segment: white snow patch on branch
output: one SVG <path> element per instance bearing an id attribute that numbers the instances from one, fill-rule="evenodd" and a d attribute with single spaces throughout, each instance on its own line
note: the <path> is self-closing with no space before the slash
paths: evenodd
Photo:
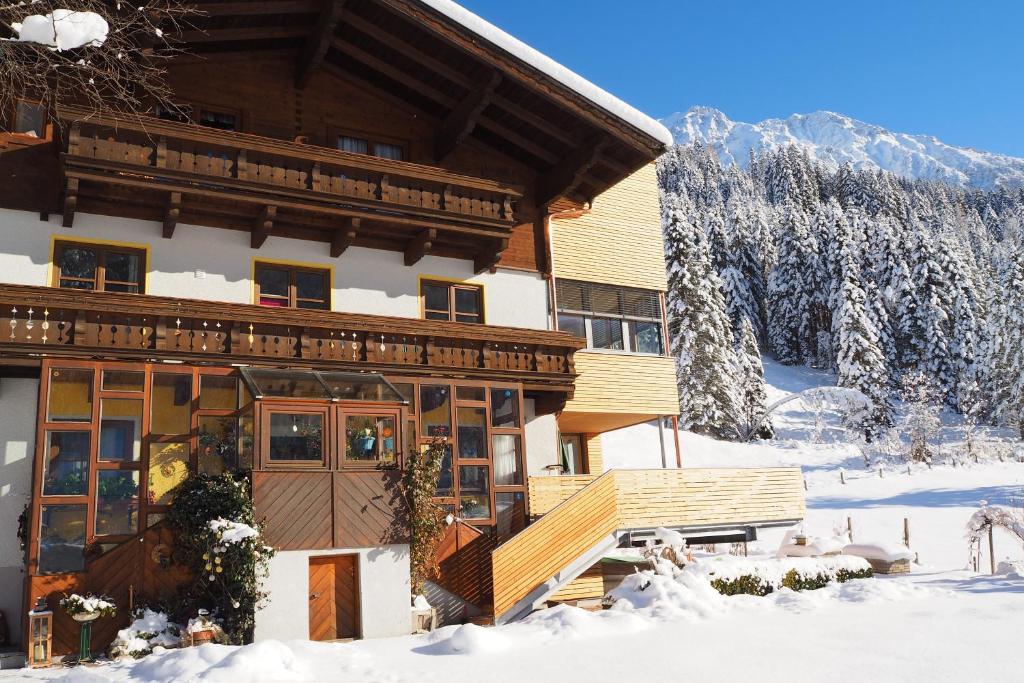
<path id="1" fill-rule="evenodd" d="M 225 544 L 234 544 L 239 543 L 249 538 L 256 538 L 260 535 L 257 530 L 246 524 L 218 518 L 209 522 L 208 526 L 211 531 L 216 534 L 221 542 Z"/>
<path id="2" fill-rule="evenodd" d="M 45 15 L 30 15 L 21 22 L 12 24 L 12 28 L 19 33 L 15 41 L 35 43 L 61 51 L 72 50 L 88 46 L 101 46 L 106 41 L 110 26 L 103 17 L 93 12 L 82 12 L 66 9 L 55 9 L 52 13 Z"/>

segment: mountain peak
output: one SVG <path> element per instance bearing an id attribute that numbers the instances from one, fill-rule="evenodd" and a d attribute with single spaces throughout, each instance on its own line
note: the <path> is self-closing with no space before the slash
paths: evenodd
<path id="1" fill-rule="evenodd" d="M 936 180 L 958 185 L 989 189 L 999 186 L 1024 187 L 1024 159 L 949 145 L 932 136 L 892 132 L 880 126 L 861 121 L 837 112 L 822 110 L 804 114 L 796 113 L 784 118 L 770 118 L 754 124 L 733 121 L 720 110 L 705 106 L 694 106 L 686 111 L 673 114 L 662 120 L 679 145 L 699 141 L 713 149 L 724 164 L 748 165 L 750 151 L 795 145 L 814 159 L 834 168 L 846 162 L 856 169 L 881 169 L 904 177 Z"/>

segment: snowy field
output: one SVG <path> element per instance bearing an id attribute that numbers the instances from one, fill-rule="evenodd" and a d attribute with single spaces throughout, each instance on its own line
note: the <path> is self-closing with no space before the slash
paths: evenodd
<path id="1" fill-rule="evenodd" d="M 27 672 L 3 672 L 0 681 L 56 679 L 92 683 L 107 681 L 303 681 L 402 682 L 487 680 L 492 682 L 553 681 L 568 683 L 638 679 L 729 681 L 1023 681 L 1024 578 L 988 575 L 987 547 L 982 557 L 982 574 L 969 571 L 965 525 L 981 500 L 1018 506 L 1024 493 L 1024 463 L 987 457 L 956 467 L 938 463 L 932 470 L 882 458 L 865 467 L 864 445 L 852 441 L 833 419 L 793 405 L 776 417 L 777 439 L 758 445 L 725 444 L 686 433 L 682 435 L 685 467 L 803 465 L 808 483 L 806 534 L 831 536 L 851 519 L 856 542 L 901 542 L 904 517 L 910 521 L 911 549 L 921 560 L 909 576 L 857 580 L 799 594 L 784 589 L 763 598 L 720 596 L 705 583 L 662 580 L 631 603 L 598 614 L 567 607 L 541 611 L 522 623 L 488 629 L 472 626 L 448 627 L 429 635 L 340 644 L 264 642 L 242 648 L 209 645 L 101 667 Z M 659 460 L 657 429 L 642 426 L 605 437 L 606 458 L 622 460 L 628 451 Z M 771 399 L 827 382 L 827 376 L 766 364 Z M 995 539 L 997 559 L 1024 558 L 1020 544 L 998 530 Z M 776 551 L 782 530 L 765 534 L 750 550 L 766 554 Z"/>

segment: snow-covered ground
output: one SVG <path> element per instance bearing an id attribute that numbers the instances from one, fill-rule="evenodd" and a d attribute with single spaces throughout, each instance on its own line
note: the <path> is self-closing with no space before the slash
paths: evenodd
<path id="1" fill-rule="evenodd" d="M 487 680 L 499 683 L 532 680 L 572 683 L 642 679 L 729 681 L 750 679 L 760 681 L 1021 681 L 1024 656 L 1019 640 L 1024 624 L 1024 578 L 969 572 L 965 525 L 981 500 L 1011 504 L 1024 493 L 1024 464 L 991 458 L 961 466 L 914 467 L 909 475 L 905 466 L 884 458 L 882 478 L 875 463 L 865 468 L 864 445 L 850 442 L 831 414 L 819 419 L 811 412 L 791 403 L 776 417 L 777 439 L 756 445 L 725 444 L 684 432 L 682 436 L 685 467 L 803 465 L 808 483 L 806 533 L 830 536 L 851 518 L 856 542 L 901 542 L 904 518 L 910 519 L 911 547 L 921 560 L 910 575 L 859 580 L 799 594 L 783 589 L 764 598 L 719 596 L 704 582 L 656 581 L 648 592 L 636 593 L 635 607 L 591 613 L 566 606 L 543 611 L 518 624 L 488 629 L 470 625 L 445 628 L 429 635 L 339 644 L 269 641 L 241 648 L 211 645 L 154 655 L 142 660 L 86 669 L 2 672 L 0 681 L 54 679 L 92 683 L 107 681 L 303 681 L 402 682 Z M 605 438 L 606 458 L 619 459 L 644 448 L 646 460 L 658 453 L 657 428 L 642 425 Z M 772 398 L 829 382 L 829 377 L 809 370 L 786 368 L 767 363 Z M 997 531 L 997 557 L 1024 557 L 1020 543 Z M 776 550 L 782 530 L 765 535 L 750 549 L 766 553 Z"/>

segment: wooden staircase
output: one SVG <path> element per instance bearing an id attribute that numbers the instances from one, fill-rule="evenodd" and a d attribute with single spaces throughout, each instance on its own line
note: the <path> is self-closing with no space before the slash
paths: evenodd
<path id="1" fill-rule="evenodd" d="M 612 470 L 595 477 L 542 477 L 530 479 L 531 514 L 543 516 L 490 553 L 495 623 L 506 623 L 531 613 L 535 606 L 588 569 L 608 551 L 629 541 L 633 535 L 662 527 L 685 529 L 780 525 L 799 521 L 805 514 L 803 479 L 799 468 Z"/>

